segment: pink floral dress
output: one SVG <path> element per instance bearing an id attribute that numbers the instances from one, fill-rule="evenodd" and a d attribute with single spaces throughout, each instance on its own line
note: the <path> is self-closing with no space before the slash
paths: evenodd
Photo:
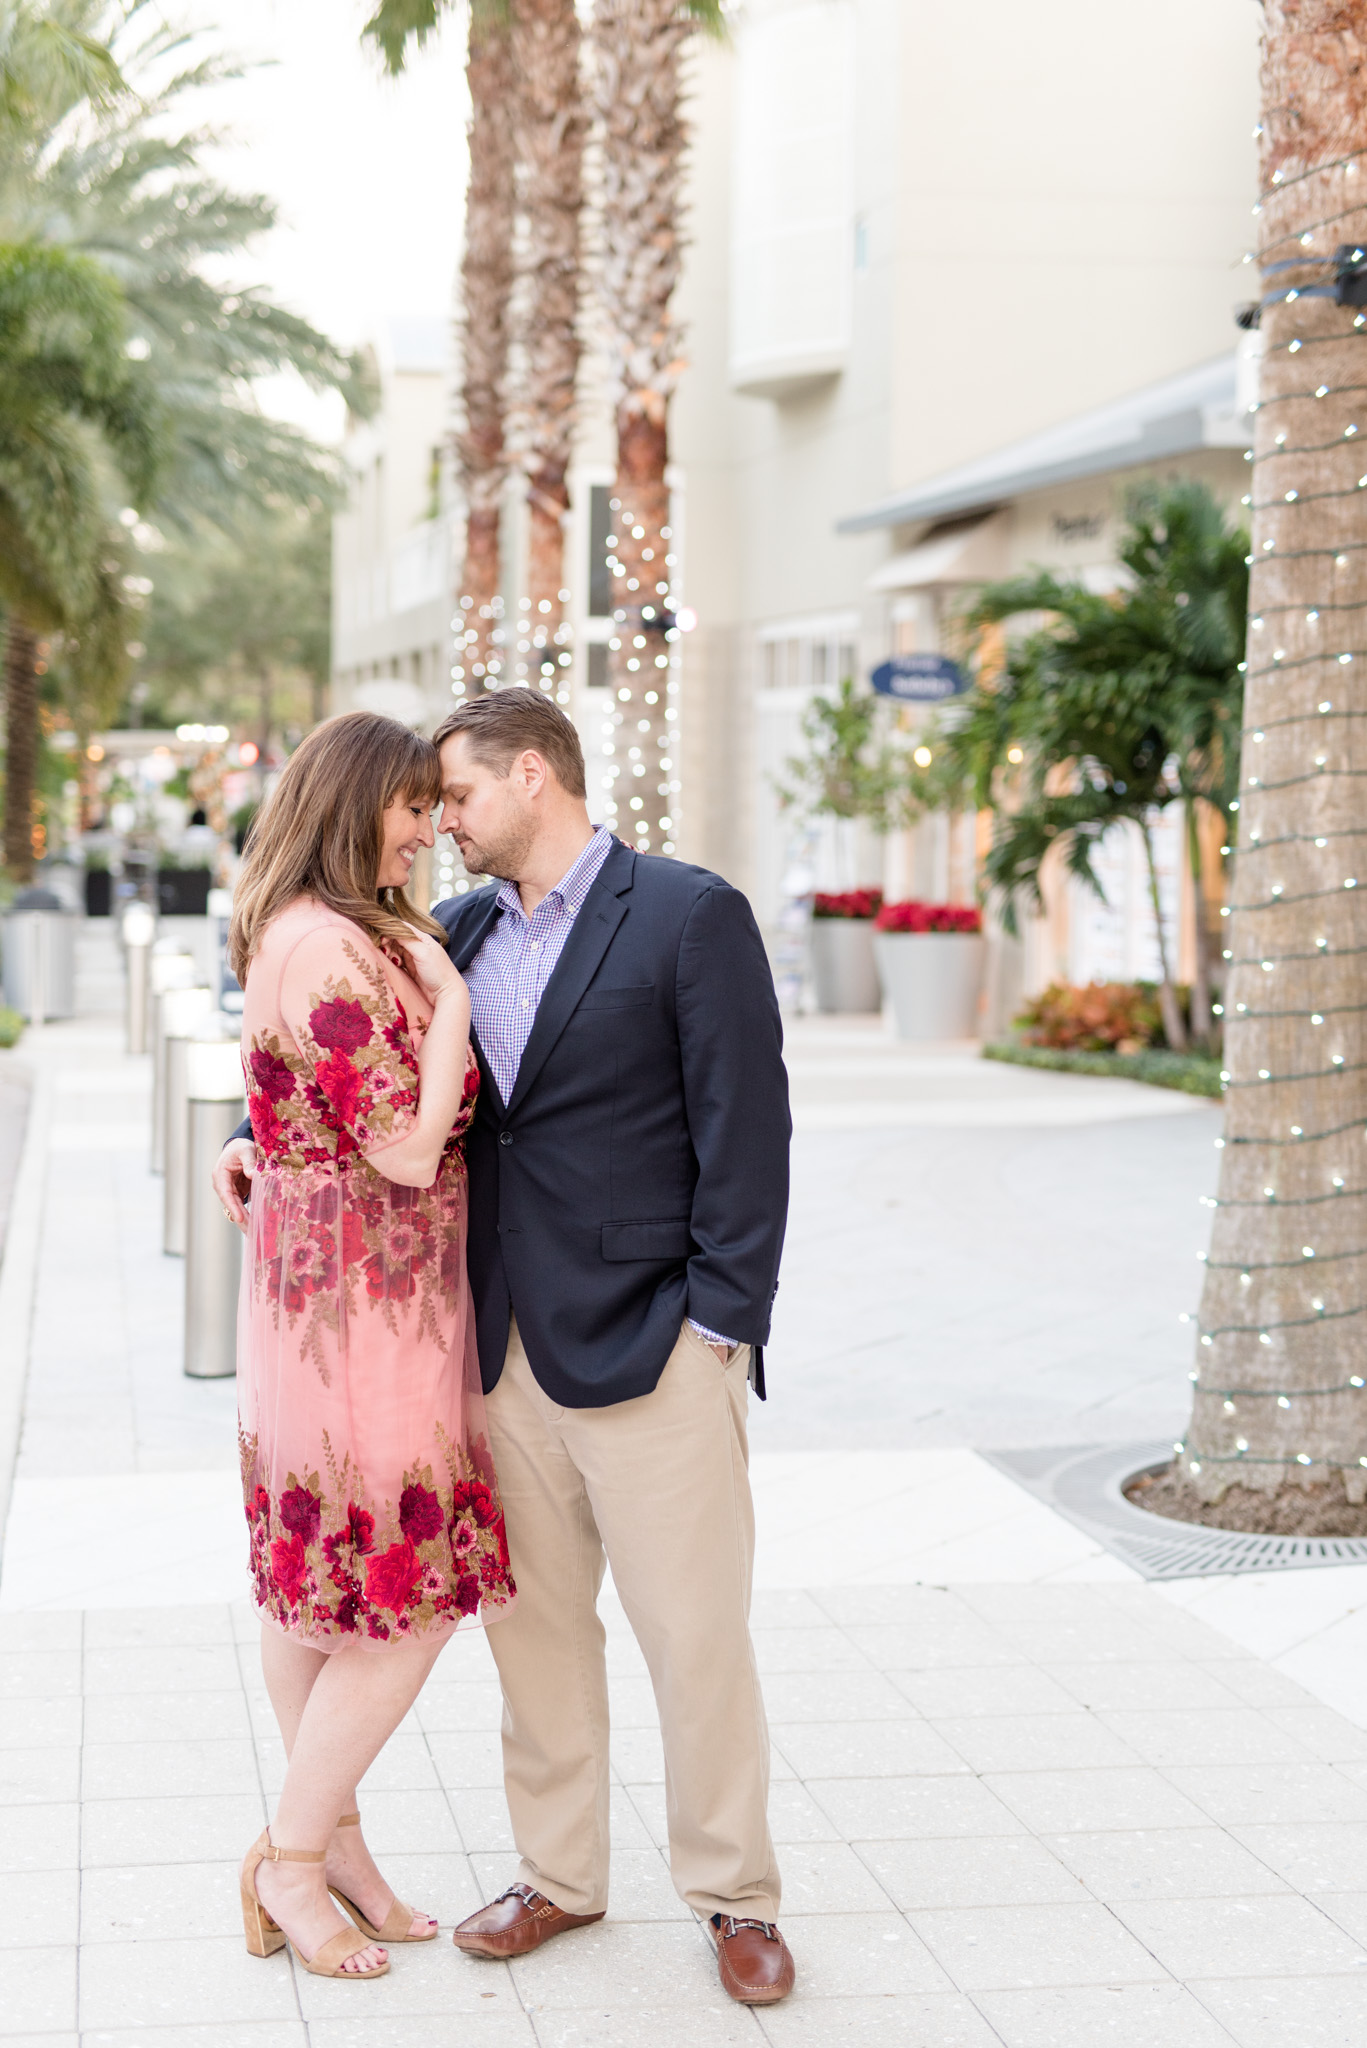
<path id="1" fill-rule="evenodd" d="M 352 922 L 304 897 L 273 919 L 248 971 L 243 1018 L 243 1062 L 259 1167 L 253 1186 L 239 1323 L 239 1429 L 245 1506 L 257 1605 L 281 1629 L 326 1652 L 354 1642 L 373 1649 L 411 1637 L 435 1639 L 470 1621 L 495 1619 L 514 1596 L 501 1508 L 487 1442 L 466 1270 L 467 1184 L 462 1142 L 474 1112 L 479 1070 L 470 1052 L 461 1109 L 432 1186 L 418 1190 L 389 1181 L 367 1158 L 411 1132 L 418 1103 L 417 1050 L 431 1013 L 416 984 Z"/>

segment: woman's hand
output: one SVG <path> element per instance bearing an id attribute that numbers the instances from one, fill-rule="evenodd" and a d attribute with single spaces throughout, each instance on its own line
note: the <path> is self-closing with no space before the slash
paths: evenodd
<path id="1" fill-rule="evenodd" d="M 248 1222 L 246 1206 L 257 1161 L 256 1149 L 252 1140 L 236 1139 L 229 1142 L 220 1154 L 211 1176 L 214 1193 L 222 1206 L 225 1216 L 245 1234 Z"/>
<path id="2" fill-rule="evenodd" d="M 434 1003 L 443 990 L 465 987 L 441 943 L 429 934 L 415 934 L 403 942 L 413 976 L 425 996 Z"/>

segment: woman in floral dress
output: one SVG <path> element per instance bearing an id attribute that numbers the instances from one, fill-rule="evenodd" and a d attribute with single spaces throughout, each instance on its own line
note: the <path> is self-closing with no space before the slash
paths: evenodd
<path id="1" fill-rule="evenodd" d="M 289 1939 L 307 1968 L 326 1975 L 375 1976 L 390 1967 L 381 1943 L 432 1939 L 436 1923 L 396 1900 L 366 1851 L 356 1812 L 356 1786 L 417 1695 L 442 1645 L 460 1625 L 495 1619 L 513 1597 L 501 1509 L 487 1445 L 465 1265 L 467 1190 L 461 1139 L 472 1118 L 479 1074 L 469 1043 L 469 998 L 432 922 L 403 896 L 418 847 L 430 846 L 439 768 L 432 745 L 390 719 L 352 712 L 319 726 L 294 753 L 252 834 L 236 893 L 229 957 L 244 986 L 243 1061 L 259 1167 L 252 1186 L 239 1332 L 240 1448 L 264 1675 L 290 1763 L 274 1819 L 242 1867 L 248 1948 L 269 1955 Z M 359 1932 L 342 1922 L 328 1891 L 345 1907 Z"/>

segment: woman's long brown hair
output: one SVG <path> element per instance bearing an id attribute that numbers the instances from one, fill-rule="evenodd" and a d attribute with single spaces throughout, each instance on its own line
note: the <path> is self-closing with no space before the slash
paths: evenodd
<path id="1" fill-rule="evenodd" d="M 439 925 L 409 901 L 402 889 L 379 889 L 377 880 L 383 844 L 382 813 L 395 801 L 435 804 L 441 787 L 438 757 L 432 742 L 391 718 L 361 710 L 336 715 L 313 730 L 291 756 L 271 797 L 252 824 L 236 886 L 227 948 L 229 965 L 241 983 L 271 919 L 301 895 L 308 895 L 360 926 L 375 942 L 391 951 L 416 932 L 446 937 Z"/>

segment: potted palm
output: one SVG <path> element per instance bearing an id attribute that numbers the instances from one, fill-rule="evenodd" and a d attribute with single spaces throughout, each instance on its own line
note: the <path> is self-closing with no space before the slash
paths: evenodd
<path id="1" fill-rule="evenodd" d="M 859 889 L 830 894 L 814 894 L 810 938 L 810 960 L 817 1007 L 822 1013 L 876 1012 L 881 1008 L 882 994 L 874 953 L 873 937 L 874 921 L 882 903 L 882 891 L 875 889 Z"/>
<path id="2" fill-rule="evenodd" d="M 873 945 L 882 988 L 891 1007 L 897 1037 L 909 1040 L 950 1040 L 976 1037 L 983 982 L 985 950 L 979 909 L 971 906 L 935 905 L 912 901 L 883 905 L 874 921 Z"/>

